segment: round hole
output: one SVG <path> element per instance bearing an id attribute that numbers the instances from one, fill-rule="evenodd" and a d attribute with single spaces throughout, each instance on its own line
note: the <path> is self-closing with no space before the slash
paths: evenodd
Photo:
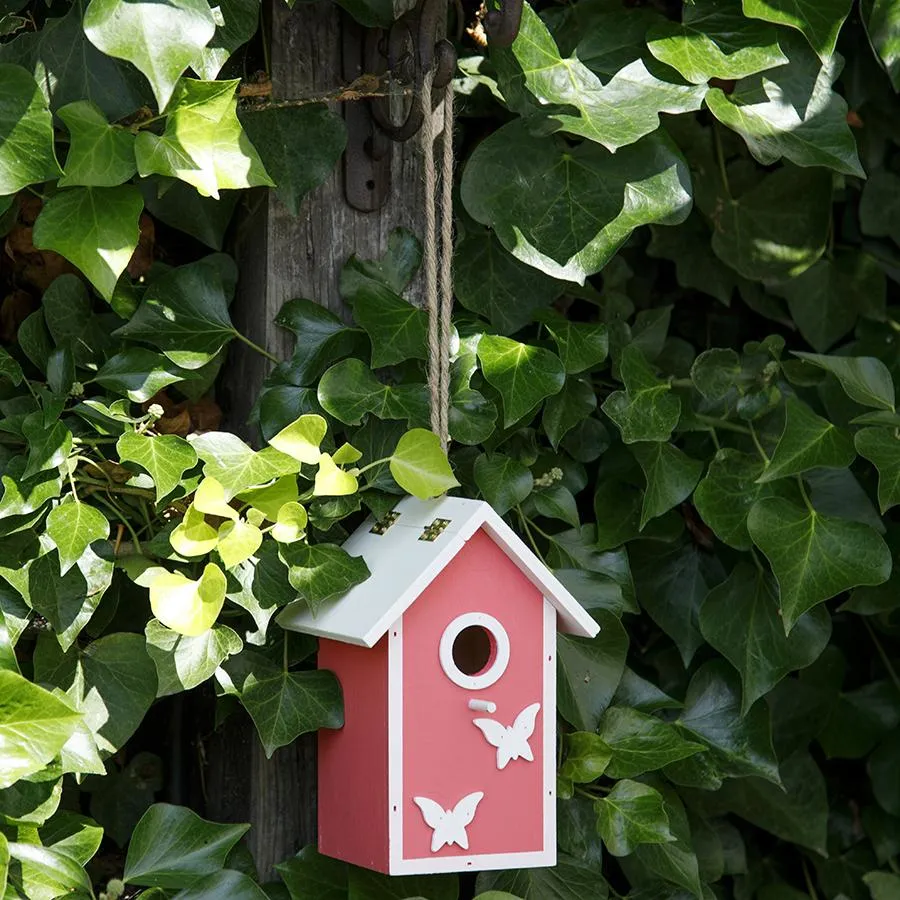
<path id="1" fill-rule="evenodd" d="M 366 187 L 369 191 L 374 190 L 374 189 L 376 185 L 374 180 L 370 179 L 366 181 Z"/>
<path id="2" fill-rule="evenodd" d="M 470 625 L 462 630 L 453 642 L 452 657 L 457 668 L 466 675 L 472 676 L 477 675 L 487 669 L 496 652 L 496 642 L 490 632 L 481 625 Z"/>
<path id="3" fill-rule="evenodd" d="M 442 634 L 439 650 L 440 662 L 444 672 L 453 683 L 468 690 L 481 690 L 497 682 L 505 672 L 510 659 L 510 645 L 509 638 L 502 624 L 495 618 L 484 613 L 472 612 L 459 616 L 449 623 Z"/>

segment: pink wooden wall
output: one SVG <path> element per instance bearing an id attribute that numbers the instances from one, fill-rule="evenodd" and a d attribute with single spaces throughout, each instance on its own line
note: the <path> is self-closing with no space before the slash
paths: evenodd
<path id="1" fill-rule="evenodd" d="M 544 786 L 543 596 L 483 531 L 477 532 L 403 617 L 403 859 L 411 859 L 544 850 L 543 818 Z M 450 682 L 440 665 L 439 646 L 444 629 L 454 619 L 465 612 L 482 612 L 497 618 L 508 632 L 511 650 L 509 664 L 503 676 L 490 687 L 472 692 Z M 472 824 L 468 826 L 469 851 L 447 845 L 434 855 L 430 851 L 432 832 L 411 798 L 424 795 L 449 810 L 464 796 L 475 791 L 485 792 Z M 530 743 L 535 761 L 513 760 L 501 772 L 496 765 L 496 749 L 488 743 L 472 719 L 489 716 L 508 726 L 527 705 L 538 702 L 542 704 Z M 498 705 L 495 715 L 468 709 L 470 698 L 489 700 Z"/>

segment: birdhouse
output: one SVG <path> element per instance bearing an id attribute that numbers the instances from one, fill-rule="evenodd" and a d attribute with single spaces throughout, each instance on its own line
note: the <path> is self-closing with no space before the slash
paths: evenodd
<path id="1" fill-rule="evenodd" d="M 320 731 L 318 761 L 318 828 L 320 853 L 392 875 L 549 866 L 556 863 L 556 631 L 593 637 L 599 626 L 486 502 L 446 497 L 433 502 L 403 499 L 383 521 L 368 520 L 344 544 L 348 553 L 364 557 L 372 576 L 315 616 L 300 602 L 286 608 L 279 620 L 283 627 L 319 636 L 319 666 L 334 672 L 343 687 L 345 724 L 341 729 Z"/>

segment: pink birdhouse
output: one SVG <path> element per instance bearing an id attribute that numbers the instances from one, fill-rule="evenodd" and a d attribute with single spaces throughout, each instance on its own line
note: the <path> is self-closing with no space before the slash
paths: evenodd
<path id="1" fill-rule="evenodd" d="M 599 626 L 486 502 L 449 497 L 429 502 L 405 498 L 384 521 L 366 521 L 344 544 L 347 552 L 364 557 L 372 576 L 316 617 L 301 603 L 289 605 L 278 620 L 286 628 L 320 636 L 319 667 L 333 670 L 342 684 L 345 712 L 343 729 L 319 732 L 318 823 L 320 853 L 392 875 L 549 866 L 556 863 L 556 630 L 592 638 Z"/>

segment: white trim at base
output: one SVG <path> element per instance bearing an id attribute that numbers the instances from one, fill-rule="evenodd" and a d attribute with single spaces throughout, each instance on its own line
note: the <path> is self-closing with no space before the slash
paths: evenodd
<path id="1" fill-rule="evenodd" d="M 454 872 L 553 867 L 557 862 L 556 846 L 550 850 L 514 853 L 460 855 L 449 857 L 437 857 L 392 861 L 389 875 L 429 874 Z"/>

